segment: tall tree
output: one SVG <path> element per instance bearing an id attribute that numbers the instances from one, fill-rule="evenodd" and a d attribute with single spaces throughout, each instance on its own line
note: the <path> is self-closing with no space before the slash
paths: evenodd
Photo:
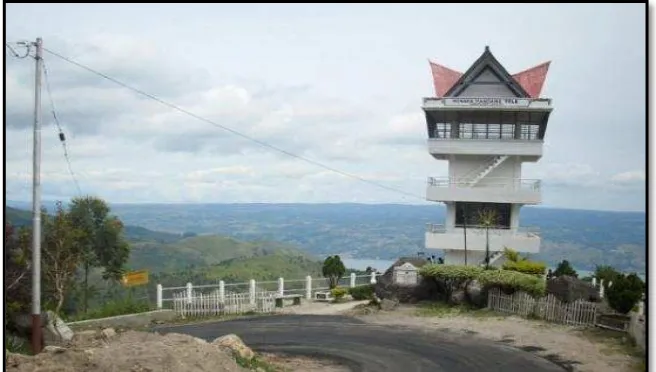
<path id="1" fill-rule="evenodd" d="M 75 277 L 78 266 L 82 259 L 83 253 L 79 241 L 84 238 L 85 232 L 75 225 L 69 213 L 66 212 L 62 206 L 61 202 L 57 202 L 56 213 L 53 217 L 48 217 L 45 226 L 45 246 L 43 250 L 42 265 L 42 272 L 44 276 L 44 281 L 48 283 L 55 301 L 55 312 L 59 314 Z"/>
<path id="2" fill-rule="evenodd" d="M 31 274 L 30 248 L 31 240 L 29 228 L 21 228 L 16 230 L 12 224 L 5 222 L 4 268 L 5 308 L 5 327 L 15 331 L 14 316 L 20 313 L 28 310 L 30 302 L 30 272 Z"/>
<path id="3" fill-rule="evenodd" d="M 117 217 L 110 215 L 110 208 L 103 200 L 95 197 L 87 196 L 86 197 L 74 198 L 71 202 L 69 213 L 74 224 L 80 228 L 84 233 L 79 239 L 79 243 L 82 254 L 82 268 L 84 277 L 82 287 L 83 300 L 82 307 L 84 312 L 88 310 L 89 288 L 89 273 L 92 268 L 103 267 L 103 279 L 119 280 L 123 272 L 123 268 L 129 257 L 129 247 L 122 235 L 123 225 Z"/>

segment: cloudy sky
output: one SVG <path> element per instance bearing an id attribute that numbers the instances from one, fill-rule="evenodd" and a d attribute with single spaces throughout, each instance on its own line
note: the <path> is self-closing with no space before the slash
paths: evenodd
<path id="1" fill-rule="evenodd" d="M 542 94 L 554 99 L 555 110 L 551 117 L 545 143 L 545 155 L 539 163 L 524 166 L 524 178 L 542 178 L 544 206 L 604 210 L 645 210 L 645 18 L 643 5 L 208 5 L 6 4 L 7 41 L 34 39 L 40 35 L 49 49 L 181 107 L 197 115 L 283 149 L 340 170 L 418 196 L 414 198 L 363 183 L 273 151 L 139 95 L 46 53 L 45 59 L 57 113 L 67 137 L 72 168 L 83 193 L 96 194 L 111 202 L 315 202 L 422 203 L 427 176 L 446 176 L 447 164 L 428 155 L 421 99 L 433 94 L 428 58 L 463 72 L 488 46 L 511 74 L 551 59 L 552 65 Z M 6 196 L 14 200 L 30 200 L 31 170 L 31 134 L 34 67 L 32 59 L 16 59 L 6 52 Z M 42 179 L 44 199 L 67 198 L 78 193 L 69 173 L 50 111 L 50 104 L 44 88 L 44 111 Z"/>

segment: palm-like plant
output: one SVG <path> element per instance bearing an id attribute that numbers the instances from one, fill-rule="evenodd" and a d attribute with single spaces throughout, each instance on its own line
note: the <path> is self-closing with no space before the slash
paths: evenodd
<path id="1" fill-rule="evenodd" d="M 489 229 L 497 225 L 498 220 L 499 216 L 496 210 L 490 209 L 483 209 L 478 211 L 477 220 L 477 224 L 481 226 L 485 229 L 486 237 L 486 255 L 485 259 L 486 269 L 490 268 L 489 267 L 489 262 L 490 258 L 489 251 Z"/>

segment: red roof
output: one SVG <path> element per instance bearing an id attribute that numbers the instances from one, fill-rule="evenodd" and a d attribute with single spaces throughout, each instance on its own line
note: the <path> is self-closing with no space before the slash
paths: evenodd
<path id="1" fill-rule="evenodd" d="M 513 78 L 524 88 L 531 98 L 539 98 L 547 73 L 549 68 L 550 62 L 545 62 L 545 63 L 538 65 L 534 67 L 513 75 Z"/>
<path id="2" fill-rule="evenodd" d="M 456 71 L 448 68 L 444 66 L 429 61 L 433 77 L 434 85 L 435 92 L 437 97 L 442 97 L 458 80 L 462 75 L 462 73 Z"/>
<path id="3" fill-rule="evenodd" d="M 536 66 L 513 75 L 513 79 L 528 93 L 531 98 L 539 98 L 549 68 L 550 62 L 546 62 Z M 433 78 L 434 86 L 436 97 L 442 97 L 450 90 L 463 74 L 463 73 L 453 70 L 439 64 L 429 61 Z"/>

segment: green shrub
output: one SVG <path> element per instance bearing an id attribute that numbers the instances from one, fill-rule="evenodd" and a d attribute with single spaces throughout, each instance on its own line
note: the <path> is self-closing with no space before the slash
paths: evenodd
<path id="1" fill-rule="evenodd" d="M 343 298 L 348 292 L 348 289 L 346 288 L 340 287 L 336 287 L 332 289 L 331 288 L 331 293 L 335 300 L 339 300 Z"/>
<path id="2" fill-rule="evenodd" d="M 546 282 L 541 278 L 534 275 L 526 274 L 520 272 L 507 270 L 489 271 L 490 270 L 481 272 L 478 278 L 477 278 L 482 285 L 488 287 L 497 287 L 507 292 L 522 291 L 526 292 L 534 296 L 542 296 L 545 294 L 546 286 Z"/>
<path id="3" fill-rule="evenodd" d="M 449 265 L 441 264 L 429 264 L 422 267 L 419 271 L 420 275 L 437 279 L 462 281 L 476 279 L 484 269 L 478 266 Z"/>
<path id="4" fill-rule="evenodd" d="M 374 298 L 374 285 L 369 284 L 369 285 L 358 286 L 349 289 L 349 293 L 354 300 L 370 300 Z"/>
<path id="5" fill-rule="evenodd" d="M 644 283 L 636 274 L 631 274 L 629 275 L 620 275 L 616 277 L 611 286 L 607 291 L 606 295 L 609 305 L 616 311 L 622 314 L 626 314 L 631 311 L 641 298 L 645 288 Z"/>
<path id="6" fill-rule="evenodd" d="M 520 261 L 509 261 L 503 264 L 503 269 L 505 270 L 514 271 L 526 274 L 534 275 L 539 276 L 543 276 L 546 271 L 546 265 L 541 262 L 537 262 L 526 260 Z"/>
<path id="7" fill-rule="evenodd" d="M 484 287 L 498 287 L 505 291 L 513 292 L 520 290 L 535 296 L 540 296 L 544 295 L 546 287 L 545 281 L 541 278 L 534 275 L 526 274 L 520 272 L 507 270 L 486 270 L 482 267 L 476 266 L 446 265 L 426 265 L 420 269 L 419 273 L 423 276 L 429 278 L 433 278 L 445 282 L 447 285 L 446 291 L 451 291 L 454 287 L 468 280 L 477 279 Z"/>

